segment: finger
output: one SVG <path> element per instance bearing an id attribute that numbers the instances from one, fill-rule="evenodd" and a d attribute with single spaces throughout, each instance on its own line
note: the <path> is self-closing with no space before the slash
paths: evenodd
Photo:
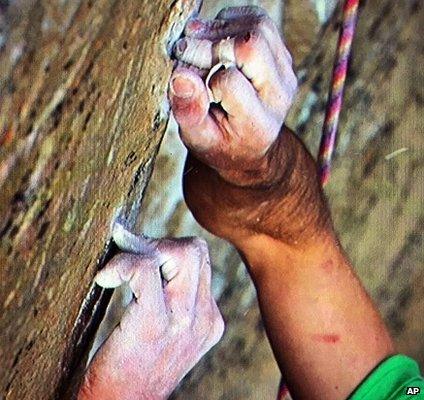
<path id="1" fill-rule="evenodd" d="M 255 154 L 255 157 L 260 157 L 265 154 L 269 147 L 274 141 L 279 132 L 281 123 L 279 119 L 272 116 L 265 109 L 255 90 L 243 73 L 236 68 L 232 67 L 216 74 L 211 81 L 211 88 L 215 98 L 221 100 L 220 104 L 222 108 L 227 114 L 224 118 L 218 109 L 215 113 L 215 117 L 219 123 L 227 133 L 225 137 L 229 136 L 227 152 L 235 152 L 231 147 L 235 147 L 240 154 Z M 239 136 L 232 133 L 241 131 L 243 134 Z"/>
<path id="2" fill-rule="evenodd" d="M 105 267 L 97 273 L 94 279 L 96 283 L 100 286 L 104 288 L 114 288 L 118 287 L 124 283 L 129 282 L 135 272 L 135 263 L 134 256 L 129 254 L 119 254 L 114 256 L 111 261 L 107 263 Z"/>
<path id="3" fill-rule="evenodd" d="M 238 19 L 241 17 L 254 17 L 259 18 L 257 17 L 267 16 L 267 12 L 262 8 L 258 6 L 254 6 L 250 5 L 251 6 L 245 6 L 227 7 L 220 10 L 216 16 L 217 19 Z"/>
<path id="4" fill-rule="evenodd" d="M 224 63 L 235 63 L 234 48 L 234 38 L 227 38 L 215 43 L 209 40 L 192 38 L 183 38 L 178 41 L 175 47 L 174 54 L 177 59 L 181 61 L 202 69 L 210 69 L 219 62 Z"/>
<path id="5" fill-rule="evenodd" d="M 174 320 L 180 324 L 190 323 L 194 317 L 194 308 L 199 287 L 200 268 L 202 260 L 205 244 L 196 238 L 186 238 L 177 240 L 174 249 L 168 248 L 168 254 L 172 254 L 174 262 L 178 264 L 178 272 L 168 283 L 164 288 L 165 303 Z"/>
<path id="6" fill-rule="evenodd" d="M 239 150 L 244 149 L 248 153 L 254 149 L 256 157 L 264 154 L 258 154 L 258 149 L 262 149 L 263 153 L 267 151 L 270 145 L 275 139 L 279 131 L 281 122 L 267 113 L 255 90 L 243 73 L 236 68 L 232 67 L 218 72 L 211 78 L 211 89 L 215 99 L 220 100 L 220 106 L 228 114 L 224 116 L 217 110 L 214 114 L 222 129 L 226 131 L 227 135 L 231 135 L 227 145 L 230 146 L 236 146 Z M 231 132 L 244 132 L 240 137 L 231 134 Z M 226 149 L 231 152 L 232 148 Z M 212 108 L 211 112 L 215 112 Z"/>
<path id="7" fill-rule="evenodd" d="M 267 41 L 264 36 L 260 31 L 253 31 L 246 34 L 247 35 L 236 37 L 234 50 L 237 66 L 252 83 L 256 90 L 257 90 L 262 101 L 275 112 L 279 115 L 281 111 L 285 111 L 290 106 L 295 90 L 291 85 L 286 85 L 286 80 L 282 78 L 273 55 Z M 290 74 L 294 74 L 291 70 Z M 289 75 L 288 79 L 292 79 Z"/>
<path id="8" fill-rule="evenodd" d="M 275 46 L 278 44 L 282 44 L 282 42 L 279 31 L 272 19 L 268 15 L 266 11 L 262 8 L 257 6 L 242 6 L 240 7 L 231 7 L 225 8 L 218 13 L 216 18 L 226 21 L 230 24 L 242 24 L 246 28 L 238 33 L 246 33 L 253 30 L 258 30 L 262 32 L 267 40 L 269 45 L 275 56 L 282 53 L 291 57 L 284 45 L 280 46 Z"/>
<path id="9" fill-rule="evenodd" d="M 199 282 L 195 302 L 195 315 L 197 320 L 197 324 L 200 329 L 208 339 L 204 343 L 204 351 L 207 351 L 219 341 L 223 334 L 224 330 L 224 322 L 221 314 L 212 294 L 211 285 L 211 266 L 208 248 L 206 242 L 200 239 L 196 238 L 194 243 L 199 257 Z"/>
<path id="10" fill-rule="evenodd" d="M 251 6 L 247 6 L 245 7 L 232 7 L 226 8 L 220 11 L 214 20 L 207 20 L 199 18 L 194 18 L 187 22 L 184 32 L 185 36 L 200 39 L 208 39 L 214 41 L 223 39 L 231 36 L 235 36 L 252 28 L 263 17 L 267 16 L 266 11 L 259 7 Z"/>
<path id="11" fill-rule="evenodd" d="M 204 80 L 208 74 L 209 73 L 209 69 L 203 69 L 196 67 L 193 65 L 186 63 L 183 62 L 179 60 L 177 60 L 176 67 L 176 69 L 183 68 L 187 69 L 191 71 L 197 75 L 202 79 Z"/>
<path id="12" fill-rule="evenodd" d="M 169 241 L 165 239 L 159 240 L 133 234 L 120 223 L 115 223 L 113 228 L 112 235 L 114 241 L 120 249 L 120 250 L 137 254 L 144 255 L 147 260 L 153 260 L 159 266 L 162 278 L 168 281 L 174 277 L 177 271 L 177 267 L 166 250 L 166 245 Z M 99 274 L 99 285 L 105 287 L 117 287 L 123 283 L 122 278 L 117 273 L 118 270 L 113 268 L 104 268 Z M 124 261 L 120 270 L 125 277 L 132 274 L 134 267 L 130 265 L 128 267 Z M 161 243 L 161 252 L 157 249 Z M 105 286 L 107 284 L 112 286 Z"/>
<path id="13" fill-rule="evenodd" d="M 292 57 L 289 51 L 285 45 L 283 41 L 279 30 L 272 19 L 266 15 L 261 17 L 258 23 L 257 28 L 264 36 L 267 41 L 270 48 L 276 60 L 282 74 L 287 73 L 289 67 L 292 71 Z"/>
<path id="14" fill-rule="evenodd" d="M 235 67 L 231 67 L 227 69 L 222 69 L 212 76 L 210 82 L 210 87 L 216 100 L 221 104 L 222 108 L 226 111 L 229 116 L 237 116 L 241 121 L 246 119 L 252 113 L 260 113 L 262 108 L 256 92 L 246 77 Z M 258 108 L 259 112 L 256 111 Z"/>
<path id="15" fill-rule="evenodd" d="M 182 38 L 177 41 L 174 47 L 174 56 L 179 60 L 183 62 L 194 66 L 201 69 L 210 69 L 212 66 L 212 41 L 204 39 L 200 39 Z"/>
<path id="16" fill-rule="evenodd" d="M 215 41 L 229 37 L 238 36 L 249 31 L 256 29 L 262 32 L 267 41 L 280 69 L 284 75 L 292 65 L 292 56 L 282 41 L 279 30 L 273 21 L 262 8 L 254 6 L 245 6 L 243 7 L 231 7 L 223 9 L 218 14 L 215 20 L 192 19 L 187 24 L 185 30 L 185 35 L 194 38 Z"/>
<path id="17" fill-rule="evenodd" d="M 197 294 L 196 301 L 197 306 L 201 308 L 205 305 L 212 308 L 214 301 L 211 291 L 211 266 L 209 252 L 206 242 L 198 238 L 198 242 L 196 243 L 200 266 L 199 267 L 199 282 Z"/>
<path id="18" fill-rule="evenodd" d="M 156 252 L 158 240 L 154 239 L 141 235 L 137 235 L 127 230 L 123 224 L 117 222 L 113 225 L 112 234 L 112 238 L 115 243 L 121 251 L 125 252 L 129 252 L 137 254 L 153 255 Z"/>
<path id="19" fill-rule="evenodd" d="M 196 152 L 204 152 L 216 147 L 219 143 L 221 135 L 220 131 L 215 122 L 209 114 L 209 97 L 204 83 L 200 77 L 191 71 L 185 68 L 177 68 L 171 77 L 169 96 L 174 117 L 179 125 L 181 137 L 185 145 Z"/>
<path id="20" fill-rule="evenodd" d="M 176 52 L 176 57 L 184 62 L 189 63 L 198 67 L 209 68 L 218 60 L 228 64 L 235 63 L 251 81 L 258 92 L 261 99 L 268 106 L 278 115 L 285 117 L 286 111 L 290 105 L 295 92 L 295 88 L 287 83 L 296 82 L 292 68 L 288 67 L 288 71 L 285 78 L 282 77 L 273 55 L 267 41 L 264 36 L 260 31 L 253 31 L 239 37 L 226 39 L 214 44 L 210 41 L 201 39 L 186 38 L 179 41 Z"/>
<path id="21" fill-rule="evenodd" d="M 198 40 L 206 39 L 212 42 L 235 36 L 251 28 L 251 24 L 246 21 L 229 21 L 224 19 L 206 20 L 197 18 L 189 21 L 186 25 L 184 33 L 187 38 L 200 39 Z"/>
<path id="22" fill-rule="evenodd" d="M 137 304 L 143 309 L 151 313 L 165 313 L 165 304 L 160 271 L 158 263 L 150 258 L 132 254 L 122 253 L 114 257 L 95 277 L 95 282 L 99 285 L 106 288 L 115 288 L 127 282 L 136 299 Z"/>

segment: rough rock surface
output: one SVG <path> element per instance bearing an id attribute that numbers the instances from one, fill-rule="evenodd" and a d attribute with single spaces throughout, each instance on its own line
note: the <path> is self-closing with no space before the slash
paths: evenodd
<path id="1" fill-rule="evenodd" d="M 73 371 L 85 353 L 91 330 L 95 328 L 94 306 L 104 299 L 99 290 L 91 290 L 92 279 L 108 248 L 111 224 L 118 216 L 130 225 L 134 224 L 145 185 L 150 174 L 152 162 L 164 131 L 168 114 L 164 99 L 173 64 L 167 56 L 167 47 L 180 33 L 188 17 L 197 6 L 197 0 L 125 1 L 104 0 L 94 1 L 52 1 L 19 0 L 0 2 L 0 268 L 0 399 L 40 399 L 65 398 Z"/>

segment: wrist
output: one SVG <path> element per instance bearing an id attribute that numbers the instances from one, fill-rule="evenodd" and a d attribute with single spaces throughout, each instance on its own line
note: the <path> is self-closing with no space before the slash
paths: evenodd
<path id="1" fill-rule="evenodd" d="M 337 265 L 348 264 L 347 260 L 337 238 L 332 230 L 322 232 L 320 236 L 295 244 L 288 244 L 283 241 L 274 238 L 267 235 L 255 235 L 244 238 L 237 243 L 237 248 L 242 257 L 245 261 L 250 274 L 255 284 L 261 284 L 261 282 L 269 282 L 269 279 L 278 275 L 297 280 L 302 278 L 302 276 L 308 277 L 314 268 L 326 269 L 325 264 Z"/>
<path id="2" fill-rule="evenodd" d="M 151 390 L 142 381 L 140 374 L 132 375 L 131 379 L 126 375 L 118 379 L 113 379 L 113 377 L 102 377 L 101 381 L 88 377 L 84 382 L 80 389 L 78 396 L 78 400 L 98 400 L 96 399 L 109 400 L 123 399 L 132 400 L 163 400 L 168 398 L 172 392 L 172 390 L 167 390 L 161 385 L 157 385 L 157 387 Z"/>
<path id="3" fill-rule="evenodd" d="M 318 180 L 316 164 L 302 143 L 292 132 L 285 128 L 276 144 L 272 147 L 264 164 L 266 171 L 265 178 L 250 185 L 238 185 L 226 180 L 216 171 L 190 155 L 187 160 L 184 178 L 184 193 L 186 201 L 194 216 L 200 224 L 214 234 L 230 241 L 237 247 L 239 242 L 258 235 L 265 235 L 289 244 L 306 243 L 320 236 L 322 232 L 332 231 L 329 211 Z"/>
<path id="4" fill-rule="evenodd" d="M 271 145 L 264 155 L 248 162 L 244 162 L 235 169 L 219 169 L 218 173 L 223 180 L 236 186 L 241 187 L 262 190 L 267 190 L 281 184 L 283 178 L 290 175 L 294 161 L 294 154 L 287 150 L 287 140 L 286 136 L 292 134 L 287 128 L 283 126 L 275 141 Z"/>

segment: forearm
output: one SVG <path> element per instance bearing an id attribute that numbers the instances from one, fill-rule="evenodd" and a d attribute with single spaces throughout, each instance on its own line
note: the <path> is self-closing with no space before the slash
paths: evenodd
<path id="1" fill-rule="evenodd" d="M 313 399 L 340 399 L 346 397 L 377 363 L 393 351 L 393 345 L 381 319 L 338 244 L 332 225 L 328 208 L 317 179 L 316 164 L 301 142 L 286 128 L 263 165 L 264 185 L 257 184 L 246 186 L 228 183 L 216 172 L 196 161 L 190 161 L 185 183 L 186 199 L 198 221 L 212 232 L 232 242 L 245 259 L 256 287 L 263 318 L 272 347 L 283 374 L 296 398 Z"/>
<path id="2" fill-rule="evenodd" d="M 378 363 L 393 352 L 393 344 L 379 315 L 331 233 L 307 248 L 301 250 L 292 248 L 278 241 L 265 236 L 259 236 L 243 243 L 240 250 L 245 258 L 256 287 L 263 319 L 275 356 L 292 394 L 298 399 L 345 399 L 353 390 Z"/>

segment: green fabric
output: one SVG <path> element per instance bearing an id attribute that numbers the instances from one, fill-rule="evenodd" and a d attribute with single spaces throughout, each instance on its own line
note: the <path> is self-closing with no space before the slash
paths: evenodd
<path id="1" fill-rule="evenodd" d="M 424 400 L 424 380 L 420 373 L 418 364 L 412 359 L 404 355 L 395 355 L 385 360 L 373 370 L 370 374 L 353 393 L 348 399 L 353 400 Z M 418 387 L 421 391 L 415 395 L 407 394 L 407 387 Z"/>

